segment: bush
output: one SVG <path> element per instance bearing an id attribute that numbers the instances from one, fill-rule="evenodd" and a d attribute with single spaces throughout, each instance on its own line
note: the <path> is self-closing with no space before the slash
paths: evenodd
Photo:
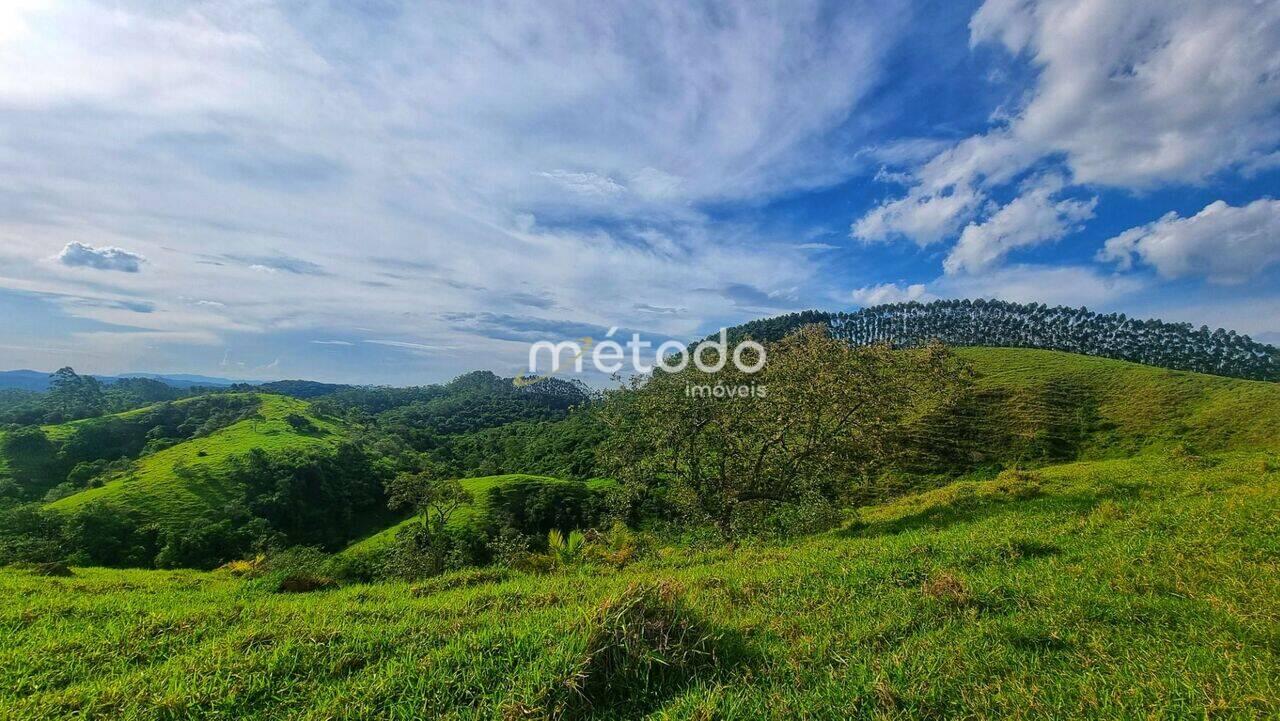
<path id="1" fill-rule="evenodd" d="M 276 587 L 278 593 L 304 593 L 335 588 L 340 584 L 332 578 L 304 573 L 294 573 L 286 576 L 279 581 Z"/>
<path id="2" fill-rule="evenodd" d="M 300 593 L 337 587 L 339 583 L 330 572 L 332 558 L 315 547 L 296 546 L 267 554 L 264 559 L 251 563 L 256 567 L 249 576 L 254 579 L 247 584 L 247 588 L 277 593 Z"/>
<path id="3" fill-rule="evenodd" d="M 590 530 L 586 533 L 587 543 L 583 553 L 584 558 L 590 562 L 621 568 L 636 560 L 650 551 L 654 541 L 650 535 L 637 533 L 619 521 L 615 521 L 607 531 Z"/>
<path id="4" fill-rule="evenodd" d="M 585 541 L 584 535 L 578 531 L 571 531 L 567 537 L 558 530 L 554 529 L 548 532 L 548 554 L 553 560 L 556 566 L 563 567 L 575 564 L 581 559 Z"/>

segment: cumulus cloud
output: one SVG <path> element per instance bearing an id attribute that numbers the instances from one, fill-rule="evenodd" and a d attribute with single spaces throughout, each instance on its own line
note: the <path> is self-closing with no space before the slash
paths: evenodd
<path id="1" fill-rule="evenodd" d="M 1144 280 L 1128 275 L 1104 273 L 1087 266 L 1054 266 L 1019 264 L 999 267 L 983 273 L 945 276 L 930 284 L 931 289 L 938 297 L 953 298 L 988 298 L 1027 303 L 1038 302 L 1054 305 L 1101 307 L 1111 307 L 1145 288 Z"/>
<path id="2" fill-rule="evenodd" d="M 107 247 L 97 248 L 78 242 L 67 243 L 57 258 L 62 264 L 71 267 L 82 267 L 131 273 L 138 273 L 145 260 L 144 256 L 116 247 Z"/>
<path id="3" fill-rule="evenodd" d="M 984 222 L 968 224 L 943 263 L 946 273 L 977 272 L 990 268 L 1016 249 L 1058 240 L 1079 227 L 1081 223 L 1093 217 L 1097 199 L 1079 200 L 1056 197 L 1064 185 L 1061 177 L 1052 176 L 1038 179 L 1027 186 L 1022 194 L 990 215 Z"/>
<path id="4" fill-rule="evenodd" d="M 927 283 L 909 284 L 886 283 L 857 289 L 852 294 L 853 301 L 863 307 L 886 303 L 917 301 L 927 302 L 941 298 L 985 298 L 1027 303 L 1042 302 L 1050 305 L 1081 306 L 1111 308 L 1147 287 L 1142 279 L 1130 275 L 1099 272 L 1093 267 L 1016 264 L 995 268 L 979 274 L 945 275 Z"/>
<path id="5" fill-rule="evenodd" d="M 1130 229 L 1108 240 L 1099 255 L 1099 260 L 1115 262 L 1123 269 L 1128 269 L 1137 261 L 1151 266 L 1163 277 L 1204 276 L 1219 283 L 1239 283 L 1280 262 L 1280 200 L 1260 199 L 1238 208 L 1219 200 L 1210 204 L 1194 216 L 1183 218 L 1172 211 L 1156 221 Z"/>
<path id="6" fill-rule="evenodd" d="M 1012 121 L 1013 136 L 1045 153 L 1062 153 L 1077 182 L 1139 188 L 1172 182 L 1195 182 L 1280 143 L 1280 120 L 1275 111 L 1275 98 L 1280 96 L 1280 4 L 1250 0 L 1115 3 L 1110 0 L 987 0 L 970 21 L 972 43 L 997 42 L 1014 54 L 1026 53 L 1040 72 L 1038 84 L 1028 104 Z"/>
<path id="7" fill-rule="evenodd" d="M 871 241 L 905 237 L 925 246 L 953 236 L 970 220 L 988 224 L 990 193 L 1039 163 L 1060 158 L 1072 183 L 1142 189 L 1173 183 L 1196 183 L 1224 169 L 1264 167 L 1280 139 L 1280 114 L 1275 113 L 1275 98 L 1280 96 L 1280 4 L 1248 0 L 1118 3 L 1107 0 L 987 0 L 970 20 L 972 44 L 994 43 L 1031 63 L 1038 75 L 1031 92 L 986 133 L 969 138 L 891 175 L 909 185 L 906 195 L 875 207 L 851 225 L 852 236 Z M 968 248 L 953 263 L 963 266 Z"/>
<path id="8" fill-rule="evenodd" d="M 925 284 L 900 285 L 895 283 L 885 283 L 856 289 L 850 294 L 855 303 L 864 307 L 890 303 L 897 303 L 913 301 L 919 301 L 926 302 L 936 297 L 928 293 Z"/>
<path id="9" fill-rule="evenodd" d="M 869 212 L 852 225 L 851 236 L 866 242 L 881 242 L 901 237 L 910 239 L 922 246 L 927 246 L 953 236 L 965 220 L 973 214 L 982 203 L 983 197 L 972 188 L 952 186 L 941 192 L 933 192 L 915 188 L 904 198 L 885 202 Z"/>

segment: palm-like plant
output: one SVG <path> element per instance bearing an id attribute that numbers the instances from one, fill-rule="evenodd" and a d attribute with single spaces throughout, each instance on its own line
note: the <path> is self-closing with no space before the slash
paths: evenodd
<path id="1" fill-rule="evenodd" d="M 579 531 L 571 531 L 567 537 L 557 529 L 551 529 L 548 534 L 548 554 L 560 565 L 568 565 L 577 561 L 581 555 L 585 542 L 585 536 Z"/>

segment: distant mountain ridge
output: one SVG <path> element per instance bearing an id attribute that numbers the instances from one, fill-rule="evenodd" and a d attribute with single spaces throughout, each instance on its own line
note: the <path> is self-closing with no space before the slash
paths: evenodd
<path id="1" fill-rule="evenodd" d="M 1256 380 L 1280 381 L 1280 350 L 1234 331 L 1159 320 L 1130 318 L 1121 313 L 1099 314 L 1084 308 L 967 299 L 885 304 L 853 312 L 805 311 L 748 322 L 730 330 L 730 338 L 752 337 L 761 341 L 777 340 L 804 325 L 825 324 L 831 336 L 858 345 L 888 343 L 897 346 L 919 346 L 935 340 L 951 346 L 1005 347 L 1063 351 L 1172 369 Z"/>
<path id="2" fill-rule="evenodd" d="M 160 381 L 175 388 L 186 389 L 198 386 L 220 388 L 241 384 L 258 386 L 262 381 L 237 380 L 184 373 L 163 374 L 134 372 L 112 376 L 98 375 L 92 376 L 107 385 L 117 380 L 129 378 L 143 378 Z M 45 372 L 27 369 L 0 371 L 0 389 L 8 388 L 40 392 L 47 390 L 52 372 Z"/>

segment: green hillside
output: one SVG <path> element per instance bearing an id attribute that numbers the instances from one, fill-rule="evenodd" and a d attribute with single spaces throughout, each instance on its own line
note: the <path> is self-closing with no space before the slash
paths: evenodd
<path id="1" fill-rule="evenodd" d="M 472 494 L 473 503 L 460 509 L 450 519 L 450 525 L 457 527 L 472 523 L 485 517 L 488 512 L 489 493 L 492 489 L 525 481 L 533 481 L 545 484 L 571 486 L 580 485 L 579 482 L 526 474 L 506 474 L 495 476 L 459 479 L 462 486 Z M 343 553 L 349 555 L 359 555 L 375 553 L 384 550 L 393 543 L 399 531 L 408 524 L 416 521 L 412 519 L 407 519 L 373 534 L 350 545 Z M 599 479 L 586 483 L 588 488 L 599 490 L 610 484 L 608 480 Z"/>
<path id="2" fill-rule="evenodd" d="M 920 470 L 952 469 L 959 472 L 979 466 L 1037 465 L 1081 459 L 1115 458 L 1185 446 L 1198 453 L 1280 447 L 1280 384 L 1227 378 L 1054 351 L 1001 348 L 961 348 L 954 351 L 976 369 L 975 391 L 962 406 L 921 421 L 907 433 L 906 465 Z"/>
<path id="3" fill-rule="evenodd" d="M 1085 456 L 1112 456 L 1185 442 L 1204 452 L 1280 447 L 1280 383 L 1235 379 L 1062 352 L 1003 348 L 960 348 L 956 353 L 971 362 L 980 374 L 979 388 L 1002 393 L 1008 413 L 1021 411 L 1027 420 L 1062 425 L 1067 417 L 1083 418 L 1090 436 L 1081 449 Z"/>
<path id="4" fill-rule="evenodd" d="M 1274 454 L 1235 454 L 1192 462 L 1154 457 L 1067 464 L 987 482 L 963 483 L 862 510 L 850 528 L 786 544 L 699 551 L 668 548 L 626 568 L 586 565 L 549 575 L 461 572 L 422 586 L 388 582 L 299 595 L 279 594 L 222 573 L 85 570 L 56 581 L 11 569 L 0 575 L 0 703 L 14 719 L 62 717 L 468 718 L 572 716 L 682 718 L 1262 718 L 1280 715 L 1280 650 L 1276 633 L 1280 610 L 1280 464 Z M 600 645 L 642 618 L 646 628 L 675 630 L 660 648 L 636 635 L 627 647 Z M 609 665 L 591 662 L 603 648 L 612 653 Z"/>
<path id="5" fill-rule="evenodd" d="M 494 565 L 404 581 L 365 562 L 392 544 L 403 522 L 347 545 L 374 521 L 372 484 L 396 477 L 383 457 L 293 473 L 286 465 L 255 477 L 255 494 L 242 494 L 228 474 L 252 448 L 274 454 L 345 447 L 349 432 L 301 401 L 263 394 L 251 416 L 141 455 L 120 478 L 50 504 L 58 512 L 90 507 L 94 499 L 161 523 L 198 528 L 228 502 L 248 502 L 292 542 L 344 550 L 335 557 L 290 551 L 211 572 L 114 570 L 35 563 L 0 570 L 0 705 L 6 718 L 859 718 L 1272 718 L 1280 710 L 1280 385 L 1210 376 L 1050 351 L 970 347 L 956 352 L 974 368 L 973 391 L 913 419 L 882 476 L 848 484 L 849 496 L 820 533 L 796 514 L 797 533 L 724 538 L 694 527 L 597 528 L 577 551 L 538 547 Z M 491 525 L 546 539 L 548 528 L 588 527 L 554 515 L 572 500 L 580 520 L 606 485 L 511 473 L 460 480 L 476 502 L 450 519 L 451 532 Z M 241 539 L 231 556 L 173 532 L 141 561 L 251 558 L 258 552 Z M 349 507 L 341 491 L 363 480 L 362 507 L 343 516 L 322 511 Z M 43 434 L 64 446 L 84 437 L 66 423 Z M 307 529 L 343 529 L 315 542 L 303 541 Z"/>
<path id="6" fill-rule="evenodd" d="M 233 460 L 256 448 L 271 454 L 283 451 L 332 448 L 345 437 L 345 431 L 337 422 L 313 415 L 307 402 L 282 396 L 262 394 L 258 396 L 257 415 L 207 434 L 139 458 L 124 476 L 49 504 L 50 509 L 70 511 L 98 501 L 131 510 L 162 525 L 179 527 L 220 509 L 236 496 L 237 489 L 226 481 L 225 474 Z M 291 416 L 307 419 L 309 426 L 298 429 L 287 419 Z"/>

